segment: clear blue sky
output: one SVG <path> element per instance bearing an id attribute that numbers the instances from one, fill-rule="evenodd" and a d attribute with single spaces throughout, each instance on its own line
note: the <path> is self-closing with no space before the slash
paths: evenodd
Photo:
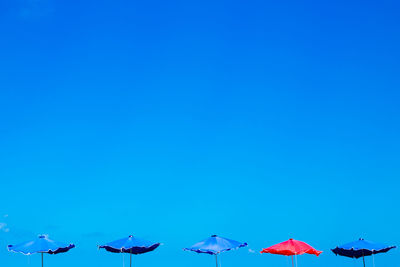
<path id="1" fill-rule="evenodd" d="M 43 233 L 59 241 L 73 242 L 78 246 L 69 253 L 46 257 L 47 266 L 69 267 L 98 266 L 122 266 L 122 256 L 97 250 L 96 245 L 132 234 L 165 244 L 154 252 L 134 257 L 136 266 L 194 267 L 214 266 L 214 258 L 207 256 L 180 250 L 214 233 L 248 243 L 250 248 L 224 253 L 221 266 L 288 266 L 287 257 L 258 254 L 262 248 L 290 238 L 303 240 L 325 252 L 319 257 L 299 256 L 299 266 L 318 267 L 356 266 L 353 260 L 334 256 L 328 249 L 360 237 L 400 246 L 399 182 L 400 168 L 400 22 L 398 1 L 234 1 L 104 1 L 4 0 L 0 3 L 0 202 L 0 265 L 10 267 L 28 266 L 28 257 L 7 252 L 6 246 L 31 239 Z M 393 266 L 399 261 L 400 253 L 398 249 L 374 258 L 378 266 Z M 40 266 L 40 256 L 30 256 L 30 266 Z"/>

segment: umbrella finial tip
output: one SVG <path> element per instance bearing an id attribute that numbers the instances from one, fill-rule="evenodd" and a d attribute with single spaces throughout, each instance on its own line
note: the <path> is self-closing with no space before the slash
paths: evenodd
<path id="1" fill-rule="evenodd" d="M 213 234 L 215 235 L 210 236 L 213 237 L 217 237 L 217 235 Z"/>

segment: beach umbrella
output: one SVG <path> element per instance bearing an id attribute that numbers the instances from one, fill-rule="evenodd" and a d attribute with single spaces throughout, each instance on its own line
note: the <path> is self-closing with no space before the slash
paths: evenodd
<path id="1" fill-rule="evenodd" d="M 323 252 L 315 249 L 306 243 L 304 242 L 292 239 L 288 240 L 277 244 L 267 248 L 263 249 L 260 253 L 266 253 L 282 255 L 287 256 L 291 256 L 292 258 L 292 266 L 294 266 L 293 256 L 301 255 L 306 253 L 307 254 L 312 254 L 318 256 Z M 296 260 L 296 264 L 297 266 L 297 262 Z"/>
<path id="2" fill-rule="evenodd" d="M 363 262 L 364 266 L 365 267 L 365 256 L 368 256 L 380 253 L 384 253 L 394 248 L 397 248 L 394 246 L 388 246 L 384 244 L 376 243 L 369 241 L 368 241 L 361 238 L 359 240 L 342 245 L 332 249 L 332 252 L 336 254 L 337 255 L 344 256 L 352 258 L 363 258 Z"/>
<path id="3" fill-rule="evenodd" d="M 39 235 L 37 239 L 16 245 L 8 245 L 8 251 L 17 252 L 22 253 L 26 255 L 29 255 L 37 253 L 41 253 L 42 267 L 43 267 L 43 253 L 53 254 L 64 253 L 75 247 L 75 244 L 67 244 L 55 241 L 49 239 L 47 235 Z"/>
<path id="4" fill-rule="evenodd" d="M 206 239 L 199 242 L 188 248 L 184 248 L 184 250 L 189 251 L 193 251 L 199 253 L 204 253 L 208 254 L 215 255 L 216 259 L 216 266 L 218 267 L 218 255 L 222 252 L 231 250 L 236 249 L 247 246 L 247 243 L 244 243 L 217 236 L 218 235 L 212 235 L 212 236 Z"/>
<path id="5" fill-rule="evenodd" d="M 99 248 L 103 248 L 107 251 L 115 253 L 129 253 L 130 255 L 130 266 L 132 266 L 132 254 L 136 255 L 146 253 L 154 250 L 161 244 L 159 243 L 155 243 L 135 237 L 131 235 L 130 236 L 114 241 L 108 243 L 104 245 L 99 246 Z"/>

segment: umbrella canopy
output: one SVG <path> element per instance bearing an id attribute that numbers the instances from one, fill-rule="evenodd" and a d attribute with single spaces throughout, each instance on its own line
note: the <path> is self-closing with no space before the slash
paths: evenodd
<path id="1" fill-rule="evenodd" d="M 292 257 L 292 266 L 294 266 L 294 263 L 293 256 L 301 255 L 306 253 L 307 254 L 312 254 L 318 256 L 323 252 L 315 249 L 306 243 L 304 242 L 292 239 L 289 239 L 289 240 L 282 242 L 267 248 L 263 249 L 260 253 L 266 253 L 290 256 Z M 297 257 L 296 259 L 296 267 L 297 265 Z"/>
<path id="2" fill-rule="evenodd" d="M 37 239 L 16 245 L 8 245 L 8 250 L 14 252 L 18 252 L 22 253 L 26 255 L 30 255 L 36 253 L 41 253 L 56 254 L 66 252 L 76 246 L 73 244 L 67 244 L 51 240 L 45 235 L 40 235 Z"/>
<path id="3" fill-rule="evenodd" d="M 129 235 L 131 236 L 114 241 L 108 243 L 104 245 L 99 246 L 99 248 L 103 248 L 108 251 L 110 252 L 117 253 L 129 253 L 130 255 L 130 267 L 132 264 L 132 254 L 136 254 L 134 255 L 146 253 L 155 250 L 158 246 L 159 248 L 160 243 L 155 243 L 142 239 Z"/>
<path id="4" fill-rule="evenodd" d="M 137 254 L 141 254 L 155 250 L 160 244 L 161 243 L 155 243 L 129 235 L 128 237 L 113 241 L 108 243 L 104 245 L 99 246 L 99 248 L 103 248 L 108 251 L 110 252 L 117 253 L 129 253 L 137 255 Z"/>
<path id="5" fill-rule="evenodd" d="M 193 251 L 199 253 L 204 253 L 214 255 L 216 256 L 216 266 L 218 267 L 218 255 L 219 253 L 247 246 L 247 243 L 244 243 L 229 239 L 217 236 L 218 235 L 212 235 L 212 236 L 206 239 L 199 242 L 188 248 L 184 248 L 184 250 L 189 251 Z"/>
<path id="6" fill-rule="evenodd" d="M 264 249 L 260 252 L 262 253 L 266 253 L 282 255 L 289 256 L 297 255 L 301 255 L 305 253 L 314 255 L 319 256 L 322 252 L 315 249 L 306 243 L 304 242 L 292 239 L 283 242 Z"/>
<path id="7" fill-rule="evenodd" d="M 364 267 L 365 265 L 365 261 L 364 257 L 367 256 L 374 255 L 372 254 L 384 253 L 394 248 L 397 248 L 394 246 L 388 246 L 384 244 L 376 243 L 369 241 L 368 241 L 361 238 L 359 240 L 342 245 L 332 249 L 332 252 L 336 254 L 337 255 L 349 257 L 354 258 L 359 258 L 363 257 Z"/>
<path id="8" fill-rule="evenodd" d="M 384 244 L 376 243 L 369 241 L 368 241 L 361 238 L 359 240 L 342 245 L 337 247 L 331 250 L 337 255 L 344 256 L 354 258 L 359 258 L 365 256 L 369 256 L 373 254 L 383 253 L 388 251 L 394 248 L 396 248 L 396 246 L 388 246 Z"/>
<path id="9" fill-rule="evenodd" d="M 217 236 L 218 235 L 212 235 L 212 236 L 206 239 L 199 242 L 188 248 L 184 248 L 184 250 L 189 251 L 193 251 L 199 253 L 205 253 L 213 255 L 216 255 L 222 252 L 247 246 L 247 243 L 244 243 Z"/>
<path id="10" fill-rule="evenodd" d="M 26 255 L 30 255 L 36 253 L 42 253 L 42 267 L 43 265 L 43 253 L 56 254 L 66 252 L 75 247 L 75 244 L 67 244 L 51 240 L 45 235 L 40 235 L 37 239 L 16 245 L 8 245 L 8 249 L 9 251 L 22 253 Z"/>

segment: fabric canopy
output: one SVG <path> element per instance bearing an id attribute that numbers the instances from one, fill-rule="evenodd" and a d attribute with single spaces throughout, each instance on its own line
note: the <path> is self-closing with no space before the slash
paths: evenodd
<path id="1" fill-rule="evenodd" d="M 37 239 L 16 245 L 8 245 L 8 250 L 14 252 L 18 252 L 22 253 L 26 255 L 30 255 L 36 253 L 41 253 L 56 254 L 66 252 L 76 246 L 73 244 L 67 244 L 51 240 L 45 235 L 40 235 Z"/>
<path id="2" fill-rule="evenodd" d="M 218 235 L 212 235 L 212 236 L 206 239 L 199 242 L 188 248 L 184 248 L 184 250 L 197 252 L 198 253 L 205 253 L 213 255 L 216 255 L 222 252 L 247 246 L 247 243 L 244 243 L 229 239 L 217 236 Z"/>
<path id="3" fill-rule="evenodd" d="M 354 258 L 360 258 L 365 256 L 369 256 L 374 254 L 383 253 L 388 251 L 397 247 L 393 246 L 388 246 L 384 244 L 376 243 L 369 241 L 368 241 L 361 238 L 359 240 L 342 245 L 332 249 L 332 252 L 338 255 Z"/>
<path id="4" fill-rule="evenodd" d="M 158 246 L 159 248 L 160 243 L 155 243 L 142 239 L 129 235 L 131 236 L 114 241 L 108 243 L 99 247 L 99 248 L 103 248 L 110 252 L 117 253 L 122 253 L 141 254 L 149 252 L 155 250 Z"/>
<path id="5" fill-rule="evenodd" d="M 315 249 L 306 243 L 304 242 L 292 239 L 283 242 L 264 249 L 260 252 L 262 253 L 266 253 L 282 255 L 288 256 L 305 254 L 305 253 L 314 255 L 319 256 L 322 252 Z"/>

